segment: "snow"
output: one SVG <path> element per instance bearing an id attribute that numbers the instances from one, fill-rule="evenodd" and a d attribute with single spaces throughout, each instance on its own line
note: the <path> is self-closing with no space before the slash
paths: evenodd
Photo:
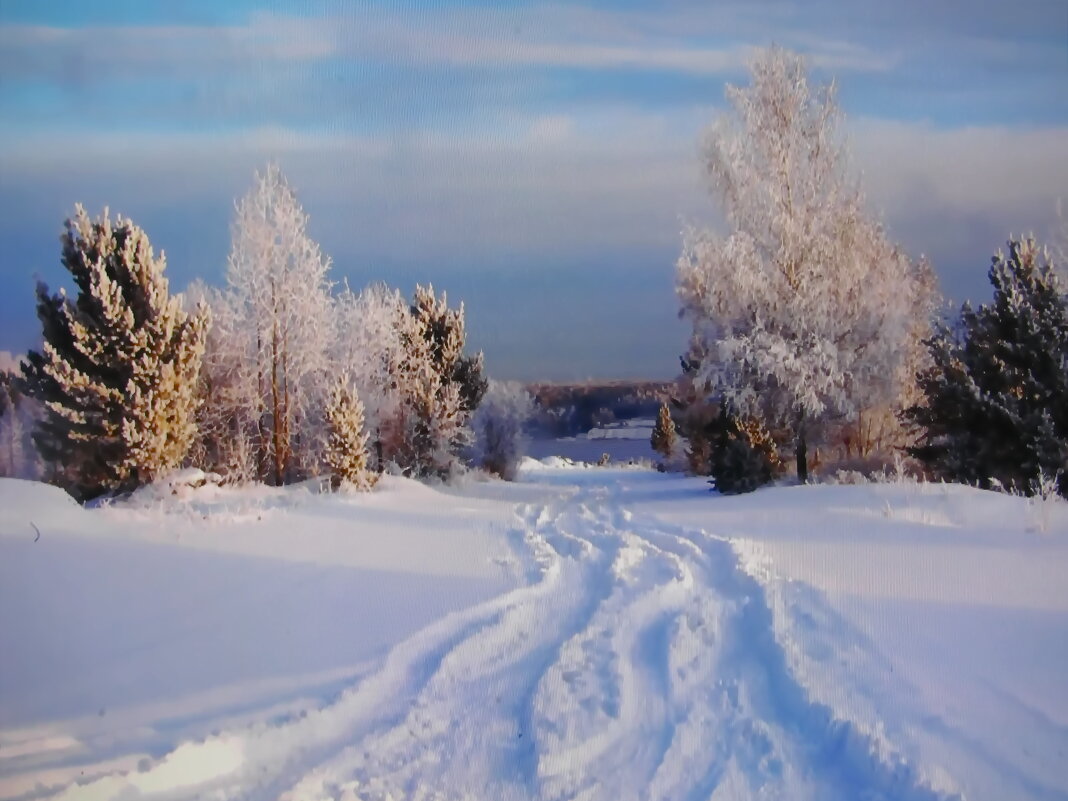
<path id="1" fill-rule="evenodd" d="M 219 486 L 194 475 L 112 505 L 83 509 L 58 490 L 29 482 L 0 483 L 0 798 L 481 799 L 1067 799 L 1068 689 L 1062 674 L 1068 654 L 1068 503 L 1038 502 L 968 488 L 917 484 L 781 487 L 726 499 L 708 491 L 706 482 L 628 466 L 594 467 L 557 458 L 522 462 L 519 484 L 474 479 L 433 487 L 389 476 L 370 495 L 332 496 L 313 482 L 285 488 Z"/>

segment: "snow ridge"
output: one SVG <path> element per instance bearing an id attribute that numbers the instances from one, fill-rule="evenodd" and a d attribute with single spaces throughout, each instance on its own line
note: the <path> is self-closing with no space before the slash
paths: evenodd
<path id="1" fill-rule="evenodd" d="M 434 623 L 393 650 L 380 667 L 328 704 L 284 720 L 267 722 L 182 746 L 142 771 L 105 776 L 59 795 L 65 798 L 165 796 L 183 798 L 385 801 L 389 799 L 727 799 L 744 798 L 933 800 L 947 798 L 886 744 L 811 699 L 794 674 L 788 653 L 777 638 L 770 599 L 727 540 L 633 516 L 617 491 L 593 486 L 551 504 L 519 506 L 512 539 L 527 574 L 528 585 Z"/>

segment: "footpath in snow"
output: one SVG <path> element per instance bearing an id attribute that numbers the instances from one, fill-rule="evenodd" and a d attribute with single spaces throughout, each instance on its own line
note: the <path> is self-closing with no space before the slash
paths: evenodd
<path id="1" fill-rule="evenodd" d="M 1068 652 L 1068 516 L 1063 505 L 1046 507 L 973 489 L 912 486 L 777 488 L 734 499 L 712 497 L 703 482 L 636 470 L 580 469 L 528 461 L 522 484 L 476 483 L 442 492 L 399 481 L 365 499 L 344 500 L 325 496 L 203 497 L 164 512 L 142 508 L 21 510 L 57 534 L 48 556 L 36 557 L 27 519 L 0 526 L 0 649 L 33 653 L 50 684 L 78 667 L 54 668 L 60 637 L 76 636 L 67 619 L 96 619 L 97 676 L 91 660 L 67 703 L 52 700 L 24 660 L 0 669 L 0 798 L 435 799 L 1068 799 L 1068 690 L 1060 679 Z M 178 697 L 146 673 L 173 658 L 194 674 Z M 142 620 L 126 619 L 109 581 L 144 600 Z M 85 695 L 109 699 L 106 717 L 76 709 Z M 174 572 L 181 578 L 137 586 L 115 564 L 160 580 Z M 232 652 L 235 639 L 270 665 L 251 664 Z M 208 672 L 197 668 L 214 642 L 223 653 Z M 159 591 L 179 605 L 168 618 Z M 115 629 L 115 615 L 142 639 Z M 281 659 L 296 646 L 305 656 Z"/>

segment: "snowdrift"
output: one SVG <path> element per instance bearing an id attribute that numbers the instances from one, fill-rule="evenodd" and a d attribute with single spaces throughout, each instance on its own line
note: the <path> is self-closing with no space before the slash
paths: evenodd
<path id="1" fill-rule="evenodd" d="M 0 481 L 0 498 L 22 497 L 0 533 L 0 799 L 30 798 L 549 799 L 1046 799 L 1066 797 L 1062 756 L 1068 746 L 1068 691 L 1061 677 L 1068 654 L 1068 508 L 954 486 L 910 485 L 775 488 L 736 498 L 717 497 L 703 481 L 639 470 L 527 460 L 520 485 L 480 480 L 437 489 L 390 477 L 372 494 L 339 498 L 313 487 L 235 489 L 211 485 L 150 493 L 99 509 L 81 509 L 50 488 Z M 38 542 L 20 527 L 26 514 L 50 521 Z"/>

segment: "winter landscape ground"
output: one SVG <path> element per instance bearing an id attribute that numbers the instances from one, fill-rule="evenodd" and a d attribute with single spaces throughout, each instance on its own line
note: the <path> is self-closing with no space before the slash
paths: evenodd
<path id="1" fill-rule="evenodd" d="M 776 487 L 737 497 L 715 496 L 704 481 L 632 467 L 595 468 L 547 458 L 525 461 L 517 483 L 472 480 L 438 488 L 388 476 L 374 493 L 346 497 L 317 491 L 317 484 L 251 489 L 149 487 L 121 503 L 82 509 L 56 487 L 5 478 L 0 485 L 0 798 L 483 799 L 1068 799 L 1068 685 L 1063 678 L 1068 649 L 1068 505 L 940 484 Z"/>

